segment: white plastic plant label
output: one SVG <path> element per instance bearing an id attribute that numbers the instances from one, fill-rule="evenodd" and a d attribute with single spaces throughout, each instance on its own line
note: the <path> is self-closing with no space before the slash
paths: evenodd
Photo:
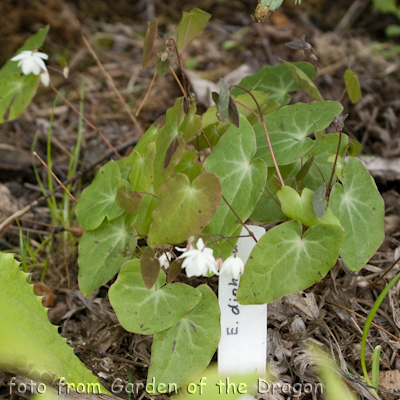
<path id="1" fill-rule="evenodd" d="M 236 300 L 236 296 L 240 279 L 235 279 L 231 276 L 221 274 L 219 277 L 219 303 L 221 311 L 221 337 L 218 349 L 218 370 L 221 375 L 254 373 L 262 377 L 266 374 L 267 337 L 267 308 L 266 304 L 260 305 L 240 305 Z M 256 243 L 252 237 L 243 237 L 238 240 L 237 245 L 237 256 L 241 258 L 245 264 Z M 248 226 L 255 236 L 258 241 L 265 232 L 265 228 L 254 226 Z M 248 233 L 243 227 L 241 235 L 248 235 Z"/>

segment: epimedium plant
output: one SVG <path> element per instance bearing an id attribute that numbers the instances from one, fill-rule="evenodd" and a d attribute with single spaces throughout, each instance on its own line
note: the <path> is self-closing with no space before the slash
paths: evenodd
<path id="1" fill-rule="evenodd" d="M 311 62 L 285 62 L 275 67 L 267 66 L 230 88 L 222 79 L 220 93 L 213 93 L 214 105 L 199 115 L 182 66 L 181 53 L 194 37 L 206 27 L 210 15 L 197 8 L 184 14 L 177 28 L 177 39 L 169 38 L 157 57 L 156 70 L 164 75 L 175 61 L 181 71 L 184 96 L 176 100 L 163 119 L 158 120 L 146 131 L 129 156 L 116 161 L 111 160 L 100 169 L 92 182 L 82 193 L 76 208 L 77 221 L 85 229 L 79 245 L 79 285 L 83 294 L 90 295 L 118 274 L 109 291 L 109 298 L 121 324 L 127 331 L 154 336 L 148 381 L 183 386 L 206 368 L 215 352 L 220 338 L 220 312 L 217 297 L 206 283 L 196 288 L 176 280 L 183 267 L 189 276 L 218 274 L 218 267 L 226 260 L 220 271 L 231 274 L 235 280 L 241 272 L 237 301 L 241 304 L 264 304 L 294 292 L 304 290 L 322 279 L 339 259 L 352 271 L 359 271 L 372 256 L 383 240 L 383 201 L 370 174 L 356 157 L 361 150 L 361 144 L 350 140 L 344 132 L 343 108 L 339 102 L 324 100 L 314 82 L 317 69 Z M 235 245 L 244 226 L 254 239 L 255 246 L 245 266 L 235 256 Z M 145 39 L 143 66 L 148 65 L 157 35 L 157 19 L 149 23 Z M 343 76 L 350 98 L 354 103 L 360 98 L 360 89 L 357 76 L 349 68 Z M 276 224 L 258 242 L 246 225 L 246 221 Z M 25 105 L 12 113 L 19 101 L 0 99 L 0 109 L 3 120 L 15 117 Z M 288 47 L 302 49 L 310 60 L 317 60 L 312 47 L 302 39 L 290 43 Z M 303 91 L 305 102 L 291 104 L 291 92 Z M 20 80 L 30 76 L 37 86 L 40 77 L 16 74 Z M 45 32 L 39 42 L 21 50 L 30 50 L 41 45 Z M 330 134 L 325 131 L 333 122 L 336 132 Z M 16 69 L 16 60 L 7 67 Z"/>
<path id="2" fill-rule="evenodd" d="M 211 275 L 217 271 L 206 264 L 207 255 L 224 260 L 231 256 L 245 221 L 276 224 L 255 245 L 240 280 L 236 301 L 242 304 L 261 304 L 271 302 L 287 294 L 306 289 L 323 278 L 340 258 L 350 270 L 356 271 L 362 268 L 382 242 L 384 208 L 382 199 L 370 174 L 356 158 L 362 147 L 343 133 L 343 107 L 336 101 L 325 101 L 314 83 L 316 67 L 308 62 L 283 63 L 275 67 L 266 66 L 230 89 L 222 79 L 220 94 L 213 93 L 215 105 L 199 116 L 185 77 L 183 81 L 185 93 L 167 112 L 164 121 L 154 123 L 141 138 L 129 157 L 108 163 L 100 169 L 93 182 L 82 194 L 76 209 L 77 220 L 85 230 L 79 248 L 79 284 L 83 293 L 88 296 L 118 273 L 117 279 L 108 292 L 110 301 L 123 327 L 130 332 L 155 335 L 147 380 L 164 383 L 175 382 L 178 387 L 187 383 L 208 365 L 217 347 L 220 335 L 218 301 L 210 288 L 204 284 L 196 288 L 176 281 L 184 259 L 188 260 L 184 266 L 188 275 Z M 207 23 L 210 14 L 197 9 L 185 14 L 177 29 L 177 40 L 170 38 L 156 60 L 157 73 L 165 74 L 174 60 L 182 67 L 181 52 Z M 144 65 L 148 63 L 157 33 L 157 20 L 149 23 L 145 40 Z M 344 77 L 351 100 L 356 102 L 360 95 L 358 78 L 349 68 Z M 291 93 L 302 89 L 312 101 L 290 105 Z M 310 46 L 302 39 L 291 45 L 305 50 L 316 58 Z M 188 242 L 186 252 L 179 257 L 175 245 Z M 209 155 L 201 163 L 199 153 L 208 148 Z M 336 133 L 325 133 L 325 129 L 334 122 Z M 239 263 L 224 271 L 242 271 Z M 163 257 L 163 268 L 157 257 Z M 203 253 L 204 260 L 196 259 Z"/>

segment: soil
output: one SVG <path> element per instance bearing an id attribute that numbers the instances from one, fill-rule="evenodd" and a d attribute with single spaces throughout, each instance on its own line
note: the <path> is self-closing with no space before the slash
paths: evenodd
<path id="1" fill-rule="evenodd" d="M 254 0 L 229 1 L 213 0 L 142 0 L 138 1 L 116 0 L 16 0 L 0 2 L 0 66 L 4 63 L 28 37 L 47 24 L 52 26 L 43 48 L 51 55 L 49 65 L 59 70 L 62 63 L 68 61 L 69 79 L 52 71 L 53 83 L 74 106 L 79 108 L 79 92 L 83 78 L 85 83 L 85 116 L 94 123 L 121 155 L 128 155 L 144 130 L 165 113 L 182 92 L 171 74 L 158 77 L 135 123 L 124 110 L 109 83 L 82 41 L 82 34 L 88 39 L 101 62 L 132 111 L 136 112 L 143 100 L 154 73 L 153 67 L 142 70 L 143 37 L 148 21 L 158 16 L 159 34 L 165 39 L 171 35 L 183 12 L 198 7 L 213 14 L 209 26 L 192 43 L 184 55 L 185 66 L 202 78 L 214 82 L 244 64 L 255 70 L 267 64 L 276 65 L 282 60 L 296 61 L 305 59 L 302 52 L 289 49 L 285 44 L 302 36 L 314 47 L 320 71 L 316 83 L 326 100 L 340 100 L 348 116 L 344 132 L 363 144 L 363 154 L 373 154 L 392 161 L 400 157 L 400 48 L 385 36 L 385 26 L 399 23 L 394 16 L 380 14 L 368 0 L 303 0 L 301 6 L 295 6 L 293 0 L 286 0 L 281 8 L 262 24 L 255 24 L 251 17 L 256 5 Z M 324 345 L 337 360 L 344 374 L 353 374 L 353 381 L 346 375 L 348 384 L 360 396 L 373 399 L 373 395 L 361 384 L 360 347 L 364 319 L 386 282 L 400 270 L 398 265 L 373 288 L 357 296 L 370 283 L 390 267 L 399 253 L 400 220 L 399 179 L 381 177 L 376 181 L 385 201 L 385 241 L 363 270 L 355 274 L 342 265 L 335 266 L 325 279 L 303 293 L 288 296 L 268 306 L 268 362 L 280 383 L 318 382 L 315 366 L 304 347 L 308 340 Z M 77 245 L 82 232 L 72 213 L 66 221 L 54 215 L 46 202 L 41 202 L 19 219 L 25 244 L 32 249 L 28 263 L 37 295 L 43 295 L 50 320 L 74 348 L 75 353 L 108 389 L 115 378 L 145 384 L 153 337 L 129 333 L 120 326 L 108 301 L 107 290 L 113 281 L 86 298 L 78 290 Z M 0 223 L 17 211 L 37 200 L 42 194 L 38 178 L 48 190 L 47 172 L 31 154 L 33 148 L 45 161 L 51 115 L 54 106 L 51 140 L 52 169 L 63 182 L 67 179 L 69 159 L 77 139 L 78 115 L 50 90 L 41 88 L 30 105 L 19 118 L 0 125 Z M 97 168 L 114 156 L 95 130 L 85 124 L 78 170 L 83 171 L 81 178 L 72 185 L 72 194 L 78 194 L 92 180 Z M 373 326 L 370 332 L 367 359 L 372 355 L 371 348 L 381 344 L 381 373 L 400 371 L 399 340 Z M 373 321 L 399 339 L 400 335 L 399 285 L 395 285 Z M 15 222 L 0 232 L 0 250 L 11 252 L 21 261 L 20 229 Z M 363 93 L 362 101 L 354 105 L 344 94 L 343 74 L 348 66 L 358 73 Z M 216 292 L 218 279 L 187 279 L 183 273 L 178 278 L 195 286 L 206 281 Z M 4 380 L 0 375 L 0 398 L 11 398 Z M 386 391 L 400 391 L 386 383 L 383 375 L 380 383 Z M 153 398 L 142 390 L 130 398 Z M 259 397 L 283 399 L 283 394 Z M 55 195 L 58 202 L 63 195 L 61 191 Z M 205 105 L 198 104 L 199 111 L 205 111 Z M 381 398 L 391 397 L 381 391 Z"/>

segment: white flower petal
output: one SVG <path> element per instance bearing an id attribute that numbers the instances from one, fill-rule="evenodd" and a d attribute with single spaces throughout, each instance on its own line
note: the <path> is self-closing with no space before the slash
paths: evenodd
<path id="1" fill-rule="evenodd" d="M 47 71 L 42 71 L 40 75 L 40 79 L 43 85 L 47 87 L 48 86 L 50 81 L 50 77 L 48 71 L 46 70 Z"/>
<path id="2" fill-rule="evenodd" d="M 197 249 L 201 251 L 203 250 L 205 246 L 203 241 L 202 238 L 199 238 L 196 244 Z"/>
<path id="3" fill-rule="evenodd" d="M 225 260 L 220 270 L 220 274 L 231 275 L 236 279 L 238 279 L 241 274 L 242 274 L 244 270 L 244 266 L 243 262 L 239 257 L 231 256 Z"/>
<path id="4" fill-rule="evenodd" d="M 35 63 L 39 65 L 42 70 L 46 70 L 47 72 L 47 68 L 44 62 L 41 58 L 35 58 Z"/>
<path id="5" fill-rule="evenodd" d="M 11 61 L 17 61 L 22 60 L 28 57 L 29 56 L 31 56 L 32 52 L 33 51 L 22 51 L 21 53 L 17 55 L 12 58 L 11 57 Z"/>
<path id="6" fill-rule="evenodd" d="M 46 60 L 49 58 L 47 54 L 45 53 L 40 52 L 36 52 L 35 54 L 34 52 L 35 56 L 36 56 Z"/>
<path id="7" fill-rule="evenodd" d="M 33 60 L 29 59 L 25 59 L 21 66 L 22 70 L 22 72 L 26 75 L 31 74 L 29 73 L 33 72 L 33 68 L 35 64 L 34 64 Z"/>

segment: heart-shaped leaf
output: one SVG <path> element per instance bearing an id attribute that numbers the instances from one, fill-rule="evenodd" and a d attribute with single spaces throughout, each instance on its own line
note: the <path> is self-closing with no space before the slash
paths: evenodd
<path id="1" fill-rule="evenodd" d="M 126 212 L 130 214 L 136 214 L 143 199 L 143 196 L 139 192 L 135 191 L 131 191 L 127 192 L 126 186 L 121 186 L 123 187 L 118 188 L 116 199 L 118 206 L 122 208 Z"/>
<path id="2" fill-rule="evenodd" d="M 237 301 L 241 304 L 262 304 L 274 301 L 285 295 L 303 290 L 321 280 L 335 264 L 339 254 L 339 250 L 344 238 L 343 228 L 337 225 L 320 224 L 312 226 L 302 235 L 302 224 L 295 219 L 270 229 L 258 242 L 251 253 L 240 280 L 237 296 Z"/>
<path id="3" fill-rule="evenodd" d="M 362 268 L 369 260 L 381 244 L 384 238 L 384 203 L 373 179 L 359 160 L 350 158 L 344 172 L 342 185 L 338 183 L 333 186 L 329 201 L 329 207 L 345 229 L 345 237 L 343 245 L 340 252 L 342 259 L 350 270 L 356 271 Z"/>
<path id="4" fill-rule="evenodd" d="M 152 334 L 166 330 L 176 323 L 200 301 L 201 297 L 201 293 L 194 288 L 188 285 L 180 283 L 175 283 L 164 286 L 166 277 L 164 271 L 159 271 L 158 277 L 156 283 L 152 289 L 148 290 L 143 281 L 141 273 L 140 260 L 132 260 L 125 263 L 119 273 L 117 281 L 112 285 L 109 291 L 109 297 L 112 305 L 122 326 L 128 331 L 141 334 Z"/>
<path id="5" fill-rule="evenodd" d="M 65 338 L 61 337 L 58 332 L 58 328 L 50 323 L 47 316 L 47 309 L 42 306 L 42 299 L 34 294 L 33 286 L 27 283 L 28 275 L 20 271 L 19 264 L 11 254 L 0 253 L 0 302 L 1 306 L 0 311 L 0 369 L 5 370 L 9 369 L 22 371 L 37 381 L 38 376 L 43 378 L 47 375 L 49 379 L 64 377 L 65 382 L 76 385 L 83 384 L 85 388 L 91 385 L 93 389 L 103 393 L 109 393 L 82 363 L 74 353 L 73 348 L 67 345 Z"/>
<path id="6" fill-rule="evenodd" d="M 142 235 L 147 235 L 150 229 L 153 219 L 152 214 L 159 202 L 159 198 L 154 195 L 153 187 L 150 187 L 146 193 L 148 194 L 143 194 L 143 200 L 140 205 L 137 214 L 136 213 L 137 218 L 135 222 L 135 225 Z"/>
<path id="7" fill-rule="evenodd" d="M 221 334 L 220 329 L 220 311 L 217 298 L 208 285 L 202 285 L 196 288 L 202 295 L 200 302 L 179 321 L 169 329 L 155 334 L 151 352 L 151 363 L 148 374 L 148 382 L 165 383 L 167 388 L 171 382 L 175 383 L 177 388 L 181 387 L 188 383 L 205 369 L 210 362 L 217 348 Z"/>
<path id="8" fill-rule="evenodd" d="M 178 25 L 176 30 L 177 34 L 177 46 L 179 51 L 181 51 L 187 46 L 188 46 L 197 34 L 204 30 L 211 16 L 212 15 L 198 8 L 194 8 L 189 12 L 184 12 L 181 20 Z"/>
<path id="9" fill-rule="evenodd" d="M 177 277 L 180 273 L 182 269 L 182 266 L 184 259 L 177 259 L 173 261 L 168 269 L 167 282 L 169 284 L 171 284 Z"/>
<path id="10" fill-rule="evenodd" d="M 128 214 L 124 214 L 112 221 L 105 221 L 95 230 L 84 232 L 79 245 L 79 256 L 78 261 L 79 269 L 79 273 L 78 277 L 80 289 L 85 296 L 90 295 L 98 288 L 106 283 L 118 272 L 122 265 L 127 259 L 126 254 L 134 250 L 137 242 L 136 231 L 130 225 L 134 222 L 134 217 Z"/>
<path id="11" fill-rule="evenodd" d="M 156 282 L 160 271 L 160 264 L 159 260 L 155 256 L 155 252 L 149 245 L 144 251 L 140 259 L 141 271 L 141 275 L 146 288 L 150 290 Z"/>
<path id="12" fill-rule="evenodd" d="M 307 136 L 312 133 L 324 129 L 331 124 L 333 118 L 341 112 L 343 108 L 338 102 L 326 101 L 324 102 L 300 103 L 283 107 L 271 114 L 265 117 L 266 124 L 276 159 L 279 165 L 289 164 L 303 156 L 312 148 L 314 141 Z M 254 129 L 257 139 L 257 150 L 256 157 L 260 157 L 266 162 L 268 167 L 274 166 L 264 128 L 261 121 L 254 125 Z"/>
<path id="13" fill-rule="evenodd" d="M 264 162 L 259 158 L 254 159 L 254 155 L 256 151 L 256 141 L 254 132 L 252 127 L 245 117 L 240 116 L 240 128 L 232 125 L 223 136 L 218 143 L 214 150 L 207 158 L 204 163 L 204 168 L 209 172 L 213 172 L 219 177 L 222 188 L 222 193 L 229 204 L 236 211 L 237 217 L 232 211 L 225 202 L 221 200 L 220 206 L 207 227 L 204 231 L 205 233 L 220 234 L 226 236 L 231 236 L 238 228 L 241 225 L 237 218 L 238 215 L 243 222 L 249 217 L 260 197 L 266 182 L 267 170 Z"/>
<path id="14" fill-rule="evenodd" d="M 125 211 L 117 205 L 116 198 L 118 188 L 125 186 L 128 191 L 131 187 L 127 181 L 120 179 L 120 173 L 119 168 L 116 162 L 112 160 L 100 168 L 92 183 L 82 192 L 78 205 L 76 207 L 76 215 L 79 223 L 84 229 L 91 230 L 98 228 L 103 221 L 105 217 L 110 221 L 120 216 Z"/>
<path id="15" fill-rule="evenodd" d="M 293 77 L 287 65 L 284 63 L 277 66 L 265 66 L 255 74 L 245 77 L 238 85 L 251 91 L 256 90 L 262 91 L 269 93 L 270 99 L 278 101 L 280 104 L 285 105 L 290 101 L 290 97 L 288 93 L 298 90 L 300 87 L 293 78 Z M 313 79 L 315 75 L 315 67 L 311 64 L 307 62 L 295 62 L 294 65 L 301 70 L 311 79 Z M 231 92 L 232 95 L 237 95 L 242 93 L 241 89 L 234 88 Z"/>
<path id="16" fill-rule="evenodd" d="M 183 132 L 183 138 L 187 143 L 194 136 L 200 133 L 202 126 L 202 121 L 200 115 L 196 115 L 196 105 L 192 104 L 187 115 L 186 115 L 182 124 L 178 131 Z"/>
<path id="17" fill-rule="evenodd" d="M 150 229 L 148 239 L 148 244 L 155 247 L 161 244 L 171 243 L 176 244 L 186 241 L 189 236 L 199 234 L 209 222 L 216 211 L 220 202 L 221 196 L 221 185 L 217 176 L 210 173 L 205 173 L 198 176 L 191 185 L 187 175 L 179 174 L 171 179 L 160 189 L 159 193 L 160 201 L 153 213 L 153 222 Z"/>
<path id="18" fill-rule="evenodd" d="M 279 199 L 281 204 L 282 211 L 290 218 L 299 220 L 304 225 L 309 227 L 320 223 L 340 225 L 338 220 L 329 209 L 324 214 L 319 220 L 314 212 L 313 201 L 314 192 L 307 188 L 302 190 L 301 197 L 296 190 L 288 186 L 283 186 L 277 193 Z"/>

